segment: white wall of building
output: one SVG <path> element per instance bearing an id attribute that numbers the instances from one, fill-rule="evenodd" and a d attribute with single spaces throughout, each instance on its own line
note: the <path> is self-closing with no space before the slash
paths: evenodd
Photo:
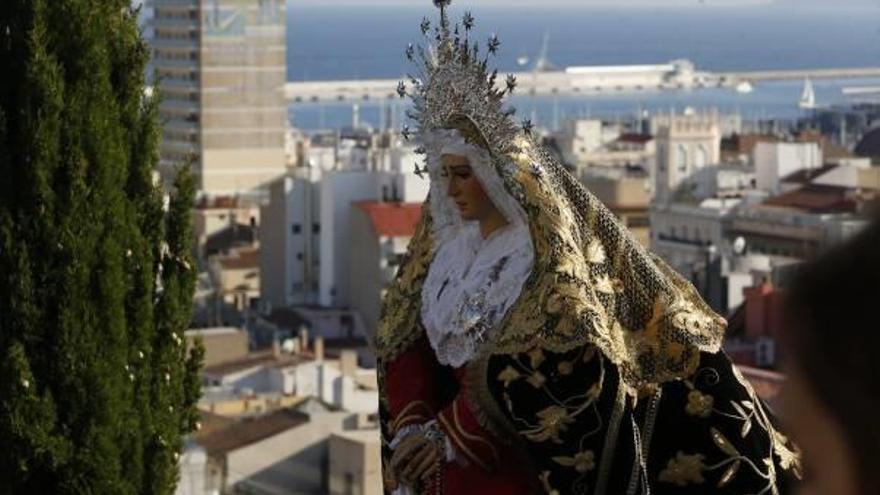
<path id="1" fill-rule="evenodd" d="M 870 162 L 865 167 L 863 162 L 857 162 L 857 165 L 841 165 L 818 177 L 811 181 L 815 184 L 842 187 L 854 189 L 859 188 L 859 180 L 860 170 L 870 167 Z"/>
<path id="2" fill-rule="evenodd" d="M 204 495 L 208 493 L 206 489 L 207 469 L 207 455 L 204 449 L 193 442 L 188 442 L 184 449 L 179 461 L 180 473 L 180 478 L 175 491 L 175 495 Z"/>
<path id="3" fill-rule="evenodd" d="M 281 493 L 315 493 L 321 490 L 325 459 L 327 458 L 327 440 L 333 432 L 342 431 L 351 416 L 348 412 L 311 414 L 307 423 L 261 441 L 227 453 L 227 486 L 231 487 L 240 482 L 260 486 L 261 474 L 267 475 L 266 471 L 271 470 L 271 484 L 275 489 L 284 487 L 289 489 Z"/>
<path id="4" fill-rule="evenodd" d="M 684 115 L 674 115 L 658 116 L 652 119 L 651 127 L 656 130 L 657 152 L 655 178 L 655 197 L 665 201 L 675 189 L 685 180 L 703 168 L 720 163 L 721 158 L 720 154 L 721 132 L 718 114 L 714 112 L 705 114 L 690 112 Z"/>
<path id="5" fill-rule="evenodd" d="M 424 159 L 423 155 L 416 154 L 412 148 L 403 147 L 401 148 L 395 148 L 391 153 L 391 170 L 399 195 L 399 200 L 403 202 L 423 202 L 427 197 L 430 187 L 430 182 L 427 177 L 420 177 L 413 173 L 417 164 L 420 168 L 424 166 Z"/>
<path id="6" fill-rule="evenodd" d="M 566 121 L 563 129 L 560 134 L 559 141 L 565 160 L 575 164 L 584 161 L 590 154 L 595 152 L 600 149 L 603 144 L 603 124 L 601 120 L 595 119 L 579 119 Z"/>
<path id="7" fill-rule="evenodd" d="M 379 433 L 375 430 L 344 432 L 332 435 L 329 441 L 329 471 L 328 490 L 331 495 L 346 495 L 352 493 L 363 495 L 380 495 L 382 491 L 381 460 L 381 442 Z"/>
<path id="8" fill-rule="evenodd" d="M 673 268 L 688 279 L 696 266 L 705 263 L 708 245 L 721 246 L 724 242 L 724 230 L 722 222 L 725 216 L 739 201 L 731 200 L 709 199 L 698 205 L 678 204 L 663 205 L 655 204 L 650 212 L 651 224 L 651 249 L 664 259 Z"/>
<path id="9" fill-rule="evenodd" d="M 320 211 L 321 203 L 320 199 L 321 189 L 318 179 L 319 173 L 314 170 L 303 169 L 299 176 L 286 176 L 272 183 L 269 188 L 270 194 L 269 204 L 262 208 L 261 247 L 260 257 L 261 271 L 261 293 L 263 300 L 275 307 L 282 307 L 298 304 L 308 304 L 317 302 L 320 273 L 320 242 L 322 229 Z"/>
<path id="10" fill-rule="evenodd" d="M 378 409 L 378 390 L 365 390 L 358 386 L 357 379 L 358 375 L 367 375 L 374 374 L 375 370 L 357 370 L 355 376 L 344 376 L 337 363 L 325 361 L 321 362 L 304 363 L 296 367 L 294 380 L 296 385 L 295 394 L 301 396 L 313 396 L 329 404 L 353 413 L 375 413 Z"/>
<path id="11" fill-rule="evenodd" d="M 755 166 L 757 179 L 757 187 L 775 194 L 780 191 L 780 180 L 796 171 L 821 167 L 823 163 L 823 155 L 818 143 L 779 143 L 759 142 L 753 152 L 753 161 Z"/>
<path id="12" fill-rule="evenodd" d="M 320 281 L 319 304 L 326 307 L 345 307 L 350 304 L 349 283 L 349 261 L 350 231 L 352 203 L 358 201 L 380 199 L 382 176 L 374 172 L 360 171 L 335 171 L 325 174 L 321 186 L 321 226 L 323 234 L 320 241 L 320 250 L 323 262 L 320 267 Z"/>

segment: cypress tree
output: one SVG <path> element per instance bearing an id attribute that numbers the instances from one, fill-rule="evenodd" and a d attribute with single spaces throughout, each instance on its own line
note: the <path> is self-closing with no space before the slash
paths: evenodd
<path id="1" fill-rule="evenodd" d="M 153 174 L 158 157 L 157 99 L 144 94 L 144 69 L 149 56 L 128 0 L 3 0 L 0 4 L 0 494 L 173 494 L 184 435 L 196 428 L 202 346 L 188 350 L 183 334 L 189 323 L 195 280 L 191 257 L 191 210 L 195 185 L 186 167 L 181 169 L 167 208 Z"/>

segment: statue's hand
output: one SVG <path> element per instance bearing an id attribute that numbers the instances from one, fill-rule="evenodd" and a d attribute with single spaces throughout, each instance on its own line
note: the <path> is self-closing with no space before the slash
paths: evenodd
<path id="1" fill-rule="evenodd" d="M 435 473 L 443 454 L 437 443 L 432 441 L 420 434 L 415 434 L 404 439 L 396 448 L 390 462 L 391 474 L 395 481 L 399 481 L 410 486 L 414 486 L 418 480 L 427 478 Z"/>

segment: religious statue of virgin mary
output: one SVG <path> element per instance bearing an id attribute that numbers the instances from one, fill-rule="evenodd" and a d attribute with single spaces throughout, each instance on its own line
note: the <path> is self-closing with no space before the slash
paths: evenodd
<path id="1" fill-rule="evenodd" d="M 494 36 L 488 40 L 485 57 L 469 38 L 475 21 L 468 12 L 459 24 L 449 21 L 448 0 L 433 0 L 441 15 L 435 27 L 426 19 L 420 28 L 429 41 L 428 47 L 408 46 L 407 57 L 418 61 L 420 70 L 397 90 L 414 101 L 410 117 L 417 127 L 402 134 L 420 141 L 431 189 L 406 257 L 386 295 L 375 341 L 380 382 L 384 490 L 396 494 L 779 494 L 789 473 L 797 474 L 800 464 L 794 448 L 776 428 L 767 408 L 720 349 L 726 322 L 705 304 L 691 285 L 638 243 L 609 211 L 556 161 L 531 134 L 530 123 L 516 124 L 504 100 L 517 84 L 511 75 L 499 86 L 487 60 L 501 44 Z"/>

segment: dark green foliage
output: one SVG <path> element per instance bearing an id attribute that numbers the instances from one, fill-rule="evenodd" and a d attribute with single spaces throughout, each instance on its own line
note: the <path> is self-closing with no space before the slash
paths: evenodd
<path id="1" fill-rule="evenodd" d="M 0 4 L 0 494 L 172 494 L 177 477 L 177 457 L 185 435 L 196 427 L 201 347 L 188 353 L 183 334 L 189 323 L 195 279 L 190 257 L 190 211 L 194 196 L 192 176 L 182 168 L 167 212 L 163 208 L 163 195 L 153 179 L 159 136 L 156 99 L 144 97 L 144 68 L 149 56 L 127 0 L 3 0 Z"/>

